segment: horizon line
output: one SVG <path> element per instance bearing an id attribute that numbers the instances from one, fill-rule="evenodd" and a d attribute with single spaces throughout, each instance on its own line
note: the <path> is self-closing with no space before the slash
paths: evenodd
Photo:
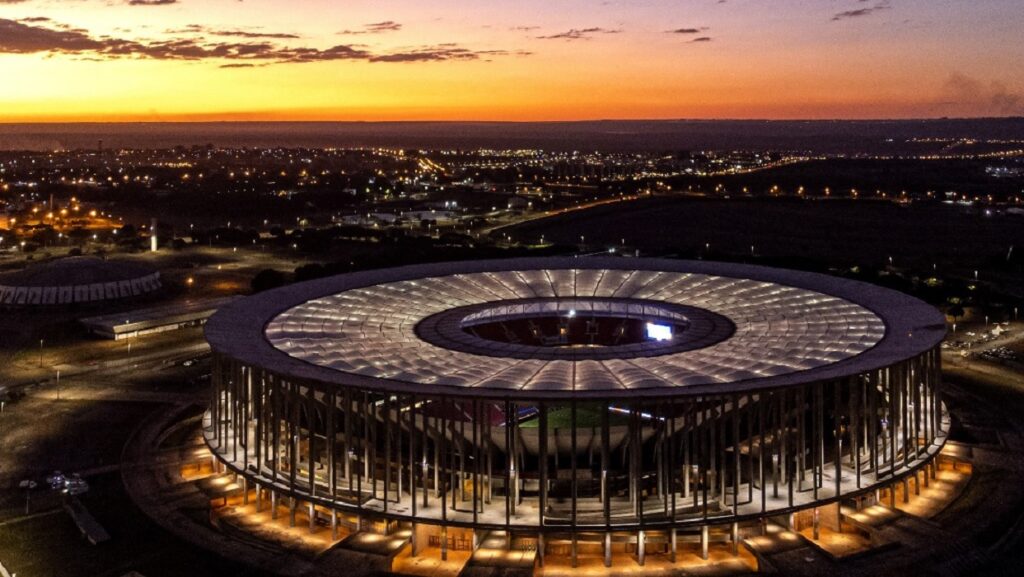
<path id="1" fill-rule="evenodd" d="M 682 122 L 701 123 L 724 122 L 791 123 L 834 123 L 838 122 L 853 123 L 934 122 L 947 121 L 1013 121 L 1024 120 L 1024 115 L 1011 115 L 1007 116 L 950 116 L 887 118 L 730 118 L 602 118 L 553 120 L 419 119 L 393 120 L 283 120 L 279 119 L 267 120 L 240 120 L 232 119 L 210 120 L 72 120 L 0 121 L 0 126 L 24 126 L 81 125 L 140 125 L 205 124 L 209 125 L 222 124 L 485 124 L 508 125 L 549 124 L 572 124 L 626 122 Z"/>

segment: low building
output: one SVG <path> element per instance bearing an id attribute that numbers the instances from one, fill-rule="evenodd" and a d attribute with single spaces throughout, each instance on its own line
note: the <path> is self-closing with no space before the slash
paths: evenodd
<path id="1" fill-rule="evenodd" d="M 221 307 L 240 297 L 231 296 L 218 298 L 185 301 L 162 306 L 127 311 L 80 319 L 81 323 L 92 333 L 110 339 L 119 340 L 143 335 L 204 325 L 209 317 Z"/>

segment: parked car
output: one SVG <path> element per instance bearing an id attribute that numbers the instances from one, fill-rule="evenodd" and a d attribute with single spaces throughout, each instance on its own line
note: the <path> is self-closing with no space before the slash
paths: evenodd
<path id="1" fill-rule="evenodd" d="M 59 490 L 64 488 L 66 480 L 66 478 L 61 471 L 54 471 L 52 474 L 47 476 L 45 480 L 52 490 Z"/>

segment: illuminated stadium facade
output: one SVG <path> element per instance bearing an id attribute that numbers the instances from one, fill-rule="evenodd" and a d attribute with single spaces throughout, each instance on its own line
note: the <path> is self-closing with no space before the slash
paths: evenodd
<path id="1" fill-rule="evenodd" d="M 946 331 L 941 313 L 914 298 L 872 285 L 815 274 L 734 264 L 619 258 L 554 258 L 436 264 L 351 274 L 286 287 L 230 304 L 211 318 L 206 330 L 214 355 L 214 396 L 203 425 L 206 442 L 226 469 L 236 473 L 261 506 L 301 508 L 324 522 L 388 534 L 404 530 L 416 550 L 437 545 L 445 555 L 456 533 L 475 545 L 488 532 L 503 532 L 531 545 L 541 565 L 545 555 L 612 555 L 625 550 L 642 564 L 646 554 L 675 555 L 680 543 L 697 543 L 706 559 L 710 542 L 737 543 L 737 534 L 770 518 L 798 527 L 829 523 L 841 502 L 870 503 L 889 487 L 935 473 L 931 463 L 945 442 L 950 422 L 941 402 L 940 342 Z"/>

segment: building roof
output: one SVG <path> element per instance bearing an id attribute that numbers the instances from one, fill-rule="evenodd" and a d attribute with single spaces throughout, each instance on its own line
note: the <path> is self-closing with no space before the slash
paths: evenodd
<path id="1" fill-rule="evenodd" d="M 156 270 L 140 264 L 122 261 L 107 260 L 94 257 L 79 256 L 58 259 L 35 265 L 19 271 L 7 273 L 0 275 L 0 285 L 15 287 L 44 287 L 92 285 L 133 280 L 154 274 Z"/>
<path id="2" fill-rule="evenodd" d="M 240 298 L 236 295 L 232 296 L 185 300 L 159 306 L 143 308 L 83 318 L 79 321 L 90 330 L 112 334 L 130 333 L 166 325 L 208 318 L 219 308 Z"/>
<path id="3" fill-rule="evenodd" d="M 737 264 L 603 257 L 523 259 L 421 265 L 345 275 L 285 287 L 227 305 L 212 318 L 205 331 L 213 349 L 246 363 L 295 378 L 390 391 L 528 398 L 583 398 L 727 393 L 778 387 L 852 375 L 894 364 L 935 347 L 945 335 L 944 317 L 933 308 L 906 295 L 869 284 L 817 274 Z M 488 341 L 452 327 L 483 314 L 508 315 L 521 303 L 555 308 L 595 306 L 609 316 L 628 314 L 615 308 L 648 307 L 646 314 L 668 319 L 679 313 L 705 328 L 695 338 L 682 331 L 670 344 L 648 343 L 618 347 L 529 350 L 521 345 Z"/>

